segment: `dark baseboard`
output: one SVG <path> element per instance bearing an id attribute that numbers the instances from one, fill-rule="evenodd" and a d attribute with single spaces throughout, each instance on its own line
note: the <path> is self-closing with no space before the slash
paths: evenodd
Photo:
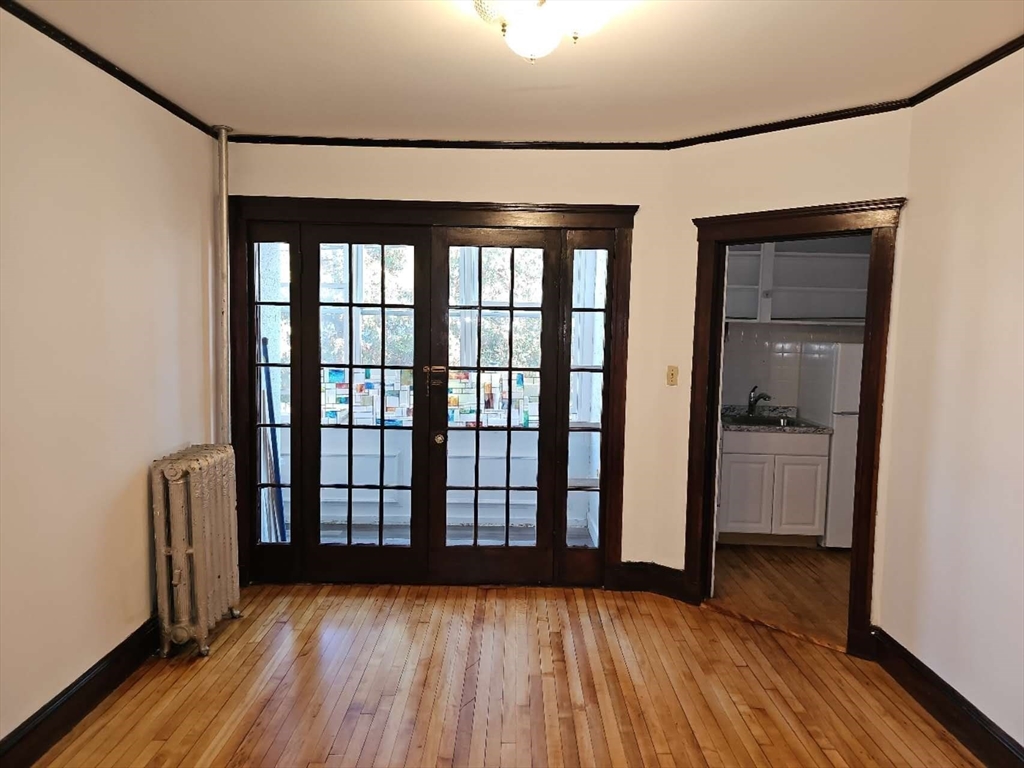
<path id="1" fill-rule="evenodd" d="M 846 650 L 849 655 L 868 660 L 877 660 L 878 649 L 877 628 L 873 627 L 867 630 L 848 630 L 847 642 L 847 646 Z"/>
<path id="2" fill-rule="evenodd" d="M 65 689 L 0 741 L 0 763 L 6 768 L 18 768 L 30 766 L 43 755 L 109 694 L 125 680 L 158 648 L 158 629 L 156 620 L 151 618 Z"/>
<path id="3" fill-rule="evenodd" d="M 647 591 L 696 605 L 701 602 L 696 588 L 684 571 L 653 563 L 643 562 L 623 562 L 606 570 L 606 588 L 615 590 L 632 591 Z"/>
<path id="4" fill-rule="evenodd" d="M 883 630 L 874 628 L 877 661 L 908 693 L 987 766 L 994 768 L 1024 767 L 1024 748 L 989 718 L 920 660 Z"/>

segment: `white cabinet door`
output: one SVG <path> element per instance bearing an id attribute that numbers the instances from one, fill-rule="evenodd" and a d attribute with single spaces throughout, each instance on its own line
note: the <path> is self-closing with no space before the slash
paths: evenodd
<path id="1" fill-rule="evenodd" d="M 743 454 L 724 454 L 722 459 L 721 484 L 721 504 L 719 512 L 718 531 L 738 533 L 772 533 L 772 521 L 774 469 L 776 458 L 771 455 Z"/>
<path id="2" fill-rule="evenodd" d="M 771 532 L 777 534 L 806 535 L 822 535 L 824 530 L 827 488 L 828 458 L 817 456 L 776 456 L 774 466 L 774 477 L 773 508 Z"/>

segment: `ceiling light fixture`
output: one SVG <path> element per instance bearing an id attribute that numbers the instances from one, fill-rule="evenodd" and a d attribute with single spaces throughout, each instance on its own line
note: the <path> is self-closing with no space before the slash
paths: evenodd
<path id="1" fill-rule="evenodd" d="M 507 45 L 513 52 L 532 63 L 554 51 L 564 37 L 571 37 L 574 43 L 580 38 L 597 32 L 613 17 L 630 4 L 631 0 L 472 0 L 472 7 L 478 17 L 489 24 L 500 26 Z"/>

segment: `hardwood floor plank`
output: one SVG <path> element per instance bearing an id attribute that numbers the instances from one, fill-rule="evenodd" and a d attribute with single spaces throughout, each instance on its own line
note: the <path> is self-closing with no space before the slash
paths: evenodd
<path id="1" fill-rule="evenodd" d="M 372 766 L 380 749 L 387 724 L 399 701 L 398 694 L 403 674 L 409 663 L 409 659 L 413 650 L 417 652 L 425 628 L 420 625 L 420 619 L 425 601 L 416 598 L 420 588 L 413 588 L 408 601 L 408 621 L 400 631 L 392 638 L 393 643 L 389 651 L 391 661 L 387 669 L 383 671 L 381 692 L 373 702 L 374 716 L 372 723 L 357 764 L 361 766 Z M 405 642 L 408 638 L 412 638 L 411 648 Z"/>
<path id="2" fill-rule="evenodd" d="M 564 598 L 564 593 L 560 590 L 549 590 L 550 598 L 547 602 L 549 628 L 551 640 L 552 663 L 555 692 L 555 700 L 561 752 L 564 764 L 570 768 L 578 768 L 581 764 L 579 744 L 576 731 L 577 722 L 570 692 L 568 655 L 570 654 L 571 641 L 565 639 L 566 630 L 562 624 L 558 608 Z"/>
<path id="3" fill-rule="evenodd" d="M 214 639 L 226 650 L 216 662 L 196 657 L 194 648 L 184 648 L 176 655 L 162 663 L 151 662 L 154 672 L 135 696 L 127 697 L 125 714 L 109 727 L 97 732 L 97 739 L 87 742 L 82 750 L 68 752 L 71 756 L 66 765 L 96 766 L 113 752 L 122 752 L 120 759 L 132 760 L 152 740 L 161 741 L 160 754 L 174 728 L 188 712 L 187 703 L 195 697 L 204 681 L 203 671 L 208 675 L 220 668 L 231 664 L 231 660 L 250 651 L 243 641 L 252 633 L 255 624 L 265 613 L 281 610 L 290 602 L 289 590 L 280 601 L 268 601 L 265 605 L 266 611 L 251 611 L 244 622 L 229 622 L 225 630 Z M 136 737 L 137 749 L 131 748 Z"/>
<path id="4" fill-rule="evenodd" d="M 715 741 L 717 754 L 726 765 L 753 766 L 763 764 L 766 759 L 746 727 L 714 669 L 713 661 L 706 652 L 707 642 L 704 636 L 701 613 L 681 610 L 681 606 L 671 605 L 666 616 L 675 620 L 674 625 L 683 649 L 683 662 L 693 676 L 696 688 L 710 712 L 710 719 L 716 725 L 712 732 L 719 738 Z"/>
<path id="5" fill-rule="evenodd" d="M 726 614 L 755 621 L 837 650 L 844 650 L 846 645 L 850 566 L 850 555 L 848 551 L 762 545 L 742 545 L 720 544 L 716 549 L 714 597 L 705 604 Z"/>
<path id="6" fill-rule="evenodd" d="M 654 715 L 646 691 L 646 686 L 634 686 L 633 680 L 643 680 L 638 669 L 630 669 L 628 660 L 633 657 L 628 642 L 620 643 L 621 621 L 616 606 L 606 593 L 595 593 L 595 602 L 605 630 L 605 644 L 602 651 L 610 656 L 614 684 L 624 705 L 626 716 L 619 724 L 625 738 L 632 735 L 642 765 L 658 765 L 658 751 L 648 723 L 643 714 L 645 698 L 651 719 Z M 660 728 L 657 741 L 662 753 L 669 751 Z"/>
<path id="7" fill-rule="evenodd" d="M 449 649 L 452 636 L 452 617 L 456 602 L 455 589 L 446 587 L 433 590 L 435 602 L 442 602 L 441 617 L 441 629 L 438 637 L 442 644 L 437 647 L 430 660 L 425 683 L 416 716 L 414 729 L 410 742 L 407 761 L 409 765 L 425 765 L 423 758 L 431 715 L 436 707 L 444 677 L 444 672 L 449 662 Z"/>
<path id="8" fill-rule="evenodd" d="M 579 694 L 582 698 L 580 717 L 586 721 L 586 734 L 582 736 L 590 748 L 585 747 L 582 751 L 593 756 L 593 765 L 611 765 L 612 761 L 609 752 L 609 744 L 605 735 L 600 704 L 589 659 L 586 640 L 578 611 L 575 591 L 566 589 L 564 604 L 562 608 L 567 618 L 567 624 L 575 655 L 574 666 L 579 683 Z"/>
<path id="9" fill-rule="evenodd" d="M 299 660 L 291 665 L 280 664 L 270 675 L 264 674 L 253 678 L 250 684 L 234 694 L 241 699 L 241 705 L 226 706 L 208 730 L 183 760 L 184 764 L 208 764 L 221 750 L 225 740 L 245 737 L 240 724 L 254 718 L 246 716 L 246 711 L 254 701 L 267 700 L 269 691 L 286 684 L 288 677 L 294 675 L 299 679 L 292 685 L 300 694 L 292 699 L 291 708 L 273 741 L 272 754 L 276 754 L 286 746 L 288 736 L 292 733 L 301 712 L 308 712 L 315 717 L 319 710 L 319 705 L 310 699 L 320 688 L 312 684 L 319 674 L 330 674 L 344 647 L 344 638 L 340 628 L 345 625 L 347 613 L 354 601 L 350 598 L 328 593 L 325 598 L 326 609 L 309 634 L 299 640 Z M 274 757 L 266 756 L 266 764 L 272 764 Z"/>
<path id="10" fill-rule="evenodd" d="M 244 590 L 245 618 L 218 629 L 208 659 L 189 654 L 147 662 L 36 764 L 56 768 L 120 766 L 288 766 L 322 768 L 341 766 L 785 766 L 977 766 L 981 764 L 878 666 L 770 629 L 649 594 L 570 589 L 292 585 Z M 771 566 L 795 570 L 803 580 L 834 579 L 842 564 L 826 563 L 817 572 L 796 553 Z M 763 585 L 738 582 L 734 589 L 762 595 Z"/>
<path id="11" fill-rule="evenodd" d="M 652 705 L 656 713 L 663 713 L 662 727 L 664 731 L 669 752 L 673 757 L 673 762 L 680 765 L 705 766 L 706 762 L 685 711 L 671 686 L 671 677 L 666 666 L 667 661 L 658 650 L 657 635 L 649 630 L 650 622 L 660 621 L 660 617 L 649 611 L 641 594 L 622 594 L 622 601 L 633 609 L 625 612 L 629 622 L 629 628 L 639 647 L 638 657 L 644 679 L 651 689 Z M 647 621 L 639 621 L 635 618 L 638 614 L 647 616 Z M 664 763 L 664 752 L 659 756 Z"/>
<path id="12" fill-rule="evenodd" d="M 419 626 L 396 692 L 395 703 L 382 736 L 381 744 L 374 759 L 374 766 L 386 766 L 396 762 L 402 765 L 407 754 L 415 723 L 415 715 L 420 702 L 420 696 L 427 673 L 431 656 L 434 651 L 440 626 L 443 601 L 429 600 L 427 591 L 421 589 L 421 596 L 416 599 L 424 601 L 424 607 L 421 613 Z M 393 757 L 397 751 L 398 758 Z"/>
<path id="13" fill-rule="evenodd" d="M 574 593 L 574 602 L 584 642 L 584 653 L 589 667 L 590 679 L 593 685 L 597 707 L 600 714 L 601 734 L 606 741 L 609 760 L 608 764 L 618 766 L 627 765 L 626 753 L 614 710 L 602 659 L 598 651 L 595 628 L 592 618 L 600 618 L 592 613 L 587 600 L 587 590 L 577 589 Z"/>
<path id="14" fill-rule="evenodd" d="M 315 695 L 315 715 L 305 720 L 309 727 L 297 729 L 283 752 L 280 762 L 287 764 L 307 755 L 314 761 L 326 761 L 329 746 L 324 737 L 333 722 L 340 722 L 341 717 L 334 718 L 340 700 L 367 638 L 374 620 L 385 603 L 382 595 L 367 588 L 358 588 L 350 594 L 348 609 L 343 615 L 346 622 L 341 628 L 342 641 L 335 649 L 334 656 Z M 334 734 L 331 730 L 331 741 Z"/>
<path id="15" fill-rule="evenodd" d="M 709 766 L 735 765 L 738 761 L 728 744 L 724 733 L 701 688 L 702 673 L 697 665 L 688 664 L 684 646 L 679 639 L 680 617 L 673 604 L 645 594 L 642 601 L 650 607 L 656 631 L 651 635 L 660 656 L 668 659 L 666 667 L 672 687 L 697 740 L 704 758 Z"/>
<path id="16" fill-rule="evenodd" d="M 297 693 L 296 680 L 300 679 L 306 658 L 301 655 L 302 649 L 318 628 L 331 607 L 330 588 L 316 590 L 307 604 L 301 604 L 291 613 L 282 617 L 281 645 L 274 653 L 268 665 L 272 670 L 281 669 L 284 677 L 278 684 L 267 706 L 268 720 L 262 723 L 260 733 L 251 735 L 258 737 L 252 752 L 252 760 L 257 765 L 273 765 L 268 756 L 274 748 L 274 743 L 290 711 Z M 174 762 L 168 765 L 178 765 Z"/>
<path id="17" fill-rule="evenodd" d="M 825 753 L 801 720 L 806 711 L 803 706 L 777 674 L 760 649 L 748 633 L 748 628 L 734 623 L 728 628 L 742 646 L 748 663 L 746 672 L 757 681 L 771 705 L 765 704 L 765 711 L 774 713 L 778 717 L 780 735 L 790 741 L 794 753 L 798 758 L 801 765 L 830 766 L 835 763 Z M 729 620 L 722 619 L 723 625 Z"/>
<path id="18" fill-rule="evenodd" d="M 503 694 L 502 684 L 504 679 L 504 600 L 499 598 L 499 592 L 493 589 L 488 598 L 488 605 L 486 621 L 488 627 L 492 658 L 490 674 L 487 680 L 487 713 L 485 743 L 482 765 L 488 768 L 494 768 L 501 765 L 502 736 Z"/>
<path id="19" fill-rule="evenodd" d="M 618 733 L 624 753 L 625 766 L 640 766 L 645 764 L 641 747 L 641 739 L 645 745 L 649 744 L 649 736 L 644 729 L 639 734 L 631 725 L 626 697 L 621 684 L 621 680 L 616 671 L 616 658 L 612 651 L 609 634 L 613 632 L 607 613 L 601 611 L 598 601 L 599 596 L 597 592 L 588 590 L 584 592 L 589 615 L 597 620 L 595 627 L 596 655 L 603 675 L 614 725 Z M 654 757 L 653 746 L 646 750 L 650 757 Z"/>
<path id="20" fill-rule="evenodd" d="M 565 679 L 565 691 L 566 703 L 573 721 L 572 731 L 578 764 L 582 766 L 593 766 L 597 764 L 593 745 L 582 676 L 577 653 L 576 640 L 568 609 L 568 603 L 571 599 L 571 590 L 560 590 L 560 599 L 553 601 L 557 618 L 562 648 Z M 563 750 L 566 737 L 563 731 Z"/>
<path id="21" fill-rule="evenodd" d="M 339 730 L 330 749 L 330 754 L 341 755 L 345 764 L 358 762 L 366 739 L 370 733 L 369 727 L 363 728 L 367 716 L 371 725 L 380 699 L 383 695 L 385 680 L 389 671 L 390 658 L 389 654 L 397 634 L 408 620 L 407 603 L 409 592 L 407 587 L 400 587 L 393 592 L 392 605 L 378 632 L 374 633 L 372 644 L 365 649 L 364 664 L 360 665 L 352 682 L 351 694 L 347 699 L 347 710 L 342 718 Z"/>

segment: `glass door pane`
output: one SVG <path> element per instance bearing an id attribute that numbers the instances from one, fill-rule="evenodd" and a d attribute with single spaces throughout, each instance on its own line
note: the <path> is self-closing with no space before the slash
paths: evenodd
<path id="1" fill-rule="evenodd" d="M 537 436 L 540 426 L 542 316 L 539 310 L 543 299 L 543 249 L 487 246 L 450 246 L 447 255 L 448 272 L 447 477 L 445 500 L 445 545 L 452 547 L 473 546 L 526 547 L 537 546 Z"/>
<path id="2" fill-rule="evenodd" d="M 304 464 L 292 470 L 303 501 L 296 518 L 302 520 L 301 561 L 295 569 L 311 581 L 421 582 L 426 572 L 428 490 L 426 380 L 420 372 L 429 355 L 429 289 L 430 230 L 420 227 L 302 225 L 302 270 L 299 278 L 303 315 L 298 369 L 303 407 L 292 419 Z"/>
<path id="3" fill-rule="evenodd" d="M 607 249 L 574 249 L 571 255 L 571 283 L 569 372 L 568 443 L 566 512 L 566 547 L 598 548 L 601 538 L 600 524 L 601 494 L 601 458 L 606 352 L 608 253 Z"/>
<path id="4" fill-rule="evenodd" d="M 353 239 L 346 242 L 319 242 L 319 357 L 320 411 L 319 544 L 410 547 L 412 534 L 412 492 L 415 320 L 414 306 L 416 249 L 413 245 L 387 241 L 363 242 Z"/>
<path id="5" fill-rule="evenodd" d="M 292 397 L 291 250 L 289 242 L 254 242 L 253 247 L 253 271 L 255 336 L 256 430 L 256 502 L 259 525 L 256 540 L 262 544 L 288 544 L 292 538 Z"/>
<path id="6" fill-rule="evenodd" d="M 433 338 L 430 397 L 432 447 L 431 480 L 431 570 L 438 578 L 469 581 L 551 581 L 553 558 L 552 509 L 555 456 L 556 404 L 552 385 L 557 375 L 558 288 L 557 283 L 559 240 L 557 232 L 542 230 L 445 229 L 435 243 L 431 318 L 442 334 Z"/>

